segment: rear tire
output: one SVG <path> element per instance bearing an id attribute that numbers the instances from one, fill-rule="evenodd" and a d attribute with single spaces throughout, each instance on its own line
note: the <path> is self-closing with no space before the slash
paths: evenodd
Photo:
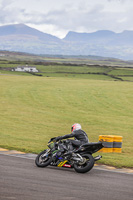
<path id="1" fill-rule="evenodd" d="M 52 159 L 50 155 L 49 157 L 49 154 L 46 154 L 45 156 L 46 150 L 44 150 L 44 151 L 38 154 L 35 160 L 35 164 L 39 167 L 46 167 L 50 164 Z"/>
<path id="2" fill-rule="evenodd" d="M 79 173 L 85 173 L 89 171 L 93 168 L 95 162 L 93 156 L 89 154 L 84 154 L 82 157 L 86 159 L 86 161 L 83 165 L 81 164 L 75 163 L 74 166 L 75 171 Z"/>

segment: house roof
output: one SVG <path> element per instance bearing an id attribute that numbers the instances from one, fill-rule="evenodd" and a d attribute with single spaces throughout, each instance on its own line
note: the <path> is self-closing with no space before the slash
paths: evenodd
<path id="1" fill-rule="evenodd" d="M 17 66 L 17 68 L 37 68 L 34 66 L 24 65 L 26 66 Z"/>

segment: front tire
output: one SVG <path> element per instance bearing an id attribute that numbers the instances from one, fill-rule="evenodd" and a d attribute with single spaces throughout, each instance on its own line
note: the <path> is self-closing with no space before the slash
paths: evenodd
<path id="1" fill-rule="evenodd" d="M 47 150 L 44 150 L 44 151 L 38 154 L 35 160 L 35 164 L 39 167 L 46 167 L 50 164 L 52 159 L 50 155 L 49 157 L 49 153 L 48 155 Z"/>
<path id="2" fill-rule="evenodd" d="M 93 156 L 89 154 L 86 154 L 82 156 L 85 161 L 84 163 L 75 163 L 74 166 L 75 171 L 79 173 L 85 173 L 89 171 L 93 168 L 95 162 Z"/>

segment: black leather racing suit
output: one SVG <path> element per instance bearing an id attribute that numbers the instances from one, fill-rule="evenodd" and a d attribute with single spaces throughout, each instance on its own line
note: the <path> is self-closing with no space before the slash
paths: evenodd
<path id="1" fill-rule="evenodd" d="M 82 130 L 80 128 L 79 130 L 75 130 L 70 134 L 65 135 L 63 136 L 57 137 L 57 140 L 70 138 L 74 137 L 76 139 L 74 140 L 69 140 L 75 148 L 76 147 L 77 147 L 85 143 L 88 143 L 89 141 L 87 134 Z"/>

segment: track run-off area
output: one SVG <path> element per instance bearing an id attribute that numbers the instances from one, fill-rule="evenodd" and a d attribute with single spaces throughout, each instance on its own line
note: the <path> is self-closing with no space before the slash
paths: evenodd
<path id="1" fill-rule="evenodd" d="M 133 170 L 127 169 L 115 169 L 117 168 L 101 165 L 95 165 L 93 169 L 90 172 L 83 174 L 76 173 L 73 169 L 63 168 L 59 168 L 50 166 L 45 168 L 37 168 L 34 161 L 36 156 L 35 154 L 27 154 L 22 152 L 14 151 L 9 151 L 5 149 L 0 149 L 0 200 L 6 200 L 10 199 L 19 200 L 90 200 L 88 199 L 95 200 L 132 200 L 133 196 Z"/>

